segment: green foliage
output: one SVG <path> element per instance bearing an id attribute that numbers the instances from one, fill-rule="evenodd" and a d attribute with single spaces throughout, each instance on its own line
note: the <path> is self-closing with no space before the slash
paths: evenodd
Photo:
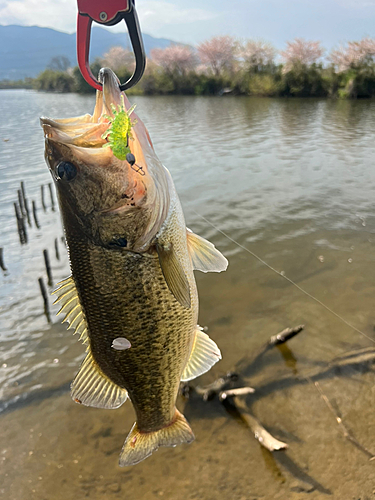
<path id="1" fill-rule="evenodd" d="M 174 84 L 169 74 L 164 71 L 160 69 L 156 69 L 151 71 L 146 71 L 141 81 L 138 85 L 142 92 L 147 95 L 165 94 L 169 94 L 173 93 L 174 89 Z"/>
<path id="2" fill-rule="evenodd" d="M 32 89 L 33 87 L 33 79 L 29 77 L 27 77 L 23 80 L 10 80 L 6 79 L 0 81 L 0 89 Z"/>
<path id="3" fill-rule="evenodd" d="M 323 75 L 323 69 L 321 65 L 313 64 L 310 67 L 300 63 L 295 63 L 290 70 L 283 75 L 283 94 L 298 97 L 319 97 L 326 96 L 327 92 L 324 84 Z"/>
<path id="4" fill-rule="evenodd" d="M 253 74 L 250 78 L 248 87 L 250 95 L 263 96 L 274 96 L 278 94 L 280 90 L 281 86 L 280 81 L 277 81 L 275 75 L 269 74 Z"/>
<path id="5" fill-rule="evenodd" d="M 41 73 L 38 76 L 34 81 L 34 88 L 41 91 L 68 92 L 73 92 L 75 89 L 75 82 L 74 77 L 65 72 L 59 71 L 55 71 L 50 69 L 46 69 Z"/>
<path id="6" fill-rule="evenodd" d="M 211 75 L 205 75 L 203 74 L 198 77 L 194 90 L 194 95 L 218 95 L 224 88 L 228 86 L 226 81 L 222 78 Z"/>
<path id="7" fill-rule="evenodd" d="M 349 69 L 341 75 L 341 84 L 338 90 L 339 98 L 366 98 L 375 96 L 375 66 L 372 62 L 372 64 L 363 65 L 355 69 L 353 68 Z"/>

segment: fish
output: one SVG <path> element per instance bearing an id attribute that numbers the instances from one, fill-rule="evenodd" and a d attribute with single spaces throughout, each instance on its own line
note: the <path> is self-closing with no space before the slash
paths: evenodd
<path id="1" fill-rule="evenodd" d="M 194 441 L 193 429 L 175 406 L 180 382 L 192 380 L 206 372 L 221 359 L 221 353 L 215 342 L 198 325 L 198 294 L 193 271 L 220 272 L 227 268 L 228 261 L 212 243 L 197 235 L 186 227 L 183 212 L 171 175 L 158 158 L 149 134 L 142 120 L 133 112 L 131 137 L 128 143 L 132 156 L 129 162 L 116 157 L 110 147 L 106 147 L 111 118 L 122 102 L 127 110 L 131 109 L 127 97 L 120 91 L 118 77 L 108 68 L 103 68 L 98 75 L 104 89 L 97 91 L 94 113 L 64 120 L 41 117 L 45 141 L 45 159 L 55 183 L 69 256 L 71 275 L 59 283 L 55 291 L 64 319 L 87 347 L 86 356 L 71 385 L 71 397 L 77 403 L 95 408 L 117 409 L 129 398 L 136 412 L 136 420 L 125 441 L 119 459 L 119 466 L 133 466 L 148 457 L 161 446 L 173 446 Z"/>

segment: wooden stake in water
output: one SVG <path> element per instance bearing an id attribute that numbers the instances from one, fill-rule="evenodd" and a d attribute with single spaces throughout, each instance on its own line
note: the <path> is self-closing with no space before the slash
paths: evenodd
<path id="1" fill-rule="evenodd" d="M 60 260 L 60 256 L 58 244 L 58 238 L 55 238 L 54 244 L 55 246 L 55 251 L 56 259 L 59 260 Z"/>
<path id="2" fill-rule="evenodd" d="M 25 210 L 28 223 L 28 224 L 31 228 L 31 220 L 28 202 L 25 192 L 24 182 L 22 180 L 21 182 L 21 189 L 24 207 Z"/>
<path id="3" fill-rule="evenodd" d="M 44 211 L 46 211 L 46 207 L 47 208 L 45 203 L 44 190 L 44 185 L 41 185 L 41 203 Z"/>
<path id="4" fill-rule="evenodd" d="M 45 264 L 48 280 L 48 285 L 51 286 L 52 286 L 53 282 L 52 274 L 49 256 L 48 252 L 45 248 L 43 251 L 43 253 Z"/>
<path id="5" fill-rule="evenodd" d="M 34 200 L 32 200 L 32 207 L 34 222 L 37 229 L 40 229 L 40 226 L 39 221 L 37 215 L 37 209 L 36 204 Z"/>
<path id="6" fill-rule="evenodd" d="M 16 218 L 17 220 L 17 227 L 21 245 L 22 244 L 26 244 L 28 240 L 27 235 L 26 228 L 19 204 L 15 202 L 14 205 Z"/>
<path id="7" fill-rule="evenodd" d="M 49 183 L 48 186 L 50 194 L 51 201 L 52 211 L 55 211 L 55 203 L 53 194 L 52 183 Z"/>
<path id="8" fill-rule="evenodd" d="M 48 297 L 45 285 L 43 279 L 44 278 L 39 278 L 38 280 L 41 293 L 43 298 L 44 304 L 44 312 L 47 318 L 47 320 L 50 324 L 51 321 L 50 314 Z"/>
<path id="9" fill-rule="evenodd" d="M 24 204 L 24 200 L 22 195 L 22 191 L 21 190 L 17 190 L 18 199 L 18 203 L 20 208 L 20 210 L 22 217 L 24 217 L 26 216 L 26 212 Z"/>
<path id="10" fill-rule="evenodd" d="M 7 269 L 4 263 L 3 252 L 3 247 L 0 247 L 0 266 L 3 271 L 7 271 Z"/>

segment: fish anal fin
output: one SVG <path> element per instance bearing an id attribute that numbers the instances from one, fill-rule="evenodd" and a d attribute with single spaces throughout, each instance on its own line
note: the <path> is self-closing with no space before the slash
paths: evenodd
<path id="1" fill-rule="evenodd" d="M 163 274 L 169 289 L 177 301 L 184 307 L 188 309 L 191 307 L 191 303 L 190 288 L 188 280 L 182 266 L 174 249 L 172 243 L 167 244 L 169 245 L 157 244 L 156 247 L 160 264 Z"/>
<path id="2" fill-rule="evenodd" d="M 181 381 L 189 381 L 205 373 L 217 362 L 221 359 L 221 354 L 220 350 L 216 344 L 207 334 L 203 332 L 201 328 L 198 325 L 197 328 L 191 353 L 188 361 L 181 377 Z"/>
<path id="3" fill-rule="evenodd" d="M 137 464 L 148 457 L 161 446 L 168 447 L 173 447 L 180 444 L 187 443 L 191 443 L 195 438 L 193 433 L 188 423 L 183 415 L 176 409 L 174 418 L 168 426 L 154 432 L 141 432 L 135 422 L 125 442 L 120 455 L 119 465 L 123 467 Z"/>
<path id="4" fill-rule="evenodd" d="M 103 374 L 94 360 L 90 348 L 82 364 L 78 373 L 71 384 L 71 397 L 76 402 L 84 405 L 98 408 L 113 409 L 120 407 L 127 400 L 127 391 L 115 384 L 107 377 Z"/>
<path id="5" fill-rule="evenodd" d="M 187 229 L 187 239 L 188 249 L 194 269 L 204 272 L 221 272 L 226 270 L 228 265 L 227 259 L 223 256 L 219 250 L 217 250 L 213 244 L 207 240 L 195 234 L 191 230 Z"/>

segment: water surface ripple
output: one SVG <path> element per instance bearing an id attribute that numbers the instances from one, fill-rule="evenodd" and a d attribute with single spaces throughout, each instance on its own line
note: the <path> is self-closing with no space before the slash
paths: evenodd
<path id="1" fill-rule="evenodd" d="M 318 370 L 321 387 L 357 439 L 375 454 L 374 379 L 371 362 L 333 370 L 331 361 L 336 355 L 374 345 L 343 324 L 206 223 L 197 213 L 274 266 L 374 339 L 375 237 L 374 199 L 375 187 L 375 101 L 352 101 L 200 97 L 136 97 L 137 111 L 147 126 L 160 159 L 170 169 L 182 202 L 188 227 L 215 243 L 231 262 L 226 274 L 196 275 L 200 296 L 200 321 L 222 349 L 223 360 L 198 382 L 207 383 L 226 371 L 240 366 L 245 382 L 260 390 L 249 402 L 256 417 L 281 440 L 289 442 L 289 451 L 273 456 L 261 449 L 247 430 L 215 403 L 179 402 L 198 437 L 193 446 L 162 450 L 139 466 L 123 471 L 117 467 L 117 456 L 135 417 L 129 404 L 114 413 L 75 406 L 68 396 L 68 384 L 76 372 L 85 350 L 55 317 L 56 307 L 52 305 L 52 323 L 46 322 L 37 279 L 45 276 L 42 250 L 48 248 L 55 282 L 69 275 L 69 268 L 58 210 L 52 210 L 48 187 L 44 188 L 47 210 L 41 208 L 41 186 L 52 182 L 43 158 L 44 143 L 38 116 L 67 117 L 93 111 L 95 97 L 18 91 L 0 91 L 0 241 L 8 271 L 0 275 L 0 388 L 2 480 L 0 491 L 10 499 L 126 498 L 147 500 L 156 498 L 212 500 L 219 497 L 240 500 L 251 498 L 320 499 L 330 494 L 341 500 L 373 496 L 375 473 L 373 462 L 341 436 L 335 420 L 312 384 L 306 383 L 305 374 Z M 29 244 L 19 245 L 13 206 L 21 180 L 25 183 L 27 199 L 36 201 L 41 229 L 29 228 Z M 306 330 L 282 349 L 272 351 L 250 371 L 247 367 L 254 352 L 271 336 L 287 327 L 303 323 Z M 54 242 L 57 237 L 61 258 L 55 258 Z"/>

